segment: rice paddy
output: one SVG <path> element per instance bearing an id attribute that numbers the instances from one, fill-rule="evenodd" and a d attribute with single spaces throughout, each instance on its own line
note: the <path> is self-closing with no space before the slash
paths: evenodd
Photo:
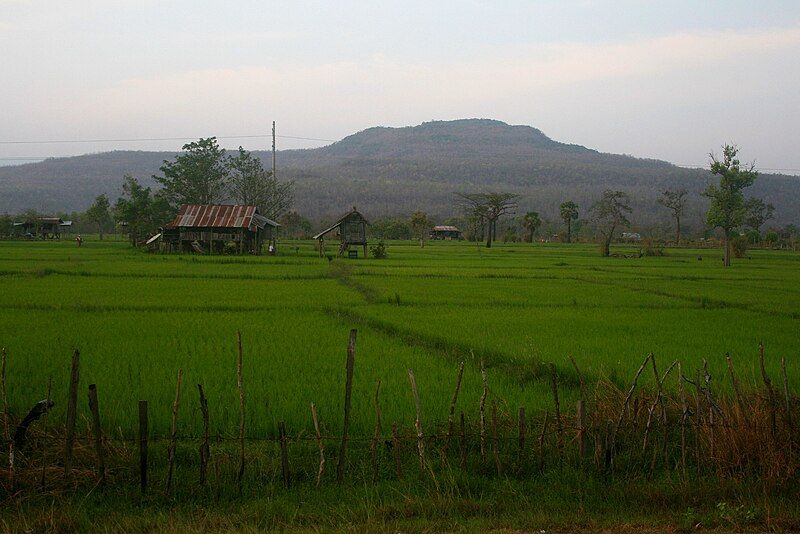
<path id="1" fill-rule="evenodd" d="M 369 436 L 374 425 L 372 399 L 379 379 L 384 420 L 410 426 L 415 415 L 406 370 L 413 369 L 419 385 L 424 418 L 432 427 L 445 422 L 459 360 L 467 363 L 459 406 L 473 412 L 481 392 L 480 359 L 488 369 L 490 393 L 508 414 L 525 405 L 529 411 L 544 410 L 551 403 L 548 379 L 539 371 L 542 363 L 553 363 L 560 372 L 566 400 L 577 397 L 577 381 L 568 357 L 573 356 L 588 381 L 605 377 L 624 385 L 649 351 L 664 363 L 680 358 L 689 375 L 707 360 L 713 373 L 725 374 L 725 354 L 730 352 L 744 381 L 757 376 L 759 341 L 766 343 L 768 371 L 779 374 L 781 355 L 787 358 L 790 388 L 800 387 L 797 356 L 800 349 L 800 254 L 757 250 L 724 270 L 719 250 L 669 249 L 664 257 L 600 258 L 594 245 L 500 244 L 489 250 L 464 242 L 388 243 L 388 260 L 319 258 L 311 242 L 284 242 L 277 257 L 248 257 L 153 255 L 132 250 L 126 242 L 87 240 L 80 249 L 72 242 L 0 242 L 0 344 L 8 350 L 8 401 L 17 417 L 45 395 L 51 377 L 55 408 L 51 424 L 63 421 L 71 352 L 76 348 L 82 352 L 81 384 L 97 383 L 105 426 L 123 435 L 134 436 L 137 399 L 150 401 L 152 429 L 156 435 L 167 435 L 176 374 L 183 368 L 185 385 L 204 384 L 215 432 L 234 435 L 238 427 L 238 393 L 236 387 L 236 331 L 242 331 L 248 436 L 274 436 L 279 419 L 295 432 L 313 431 L 308 403 L 318 405 L 323 426 L 332 433 L 341 427 L 345 352 L 350 328 L 359 329 L 354 381 L 352 434 Z M 201 424 L 195 392 L 189 391 L 178 421 L 181 435 L 197 435 Z M 634 251 L 620 246 L 620 255 Z"/>

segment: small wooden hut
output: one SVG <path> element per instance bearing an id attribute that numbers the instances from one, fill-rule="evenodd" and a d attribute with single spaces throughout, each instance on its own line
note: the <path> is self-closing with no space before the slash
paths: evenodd
<path id="1" fill-rule="evenodd" d="M 449 225 L 441 225 L 437 226 L 434 226 L 431 231 L 429 237 L 433 240 L 458 240 L 462 239 L 462 232 L 457 227 Z"/>
<path id="2" fill-rule="evenodd" d="M 222 253 L 227 243 L 234 243 L 239 254 L 251 253 L 258 255 L 264 243 L 268 243 L 274 247 L 279 224 L 259 214 L 256 206 L 236 205 L 187 205 L 181 206 L 178 214 L 175 219 L 164 227 L 161 238 L 168 251 L 194 251 L 200 253 Z"/>
<path id="3" fill-rule="evenodd" d="M 60 217 L 35 217 L 26 220 L 20 223 L 14 223 L 15 230 L 23 236 L 31 238 L 48 239 L 60 239 L 62 226 L 64 222 Z"/>
<path id="4" fill-rule="evenodd" d="M 354 208 L 349 212 L 336 221 L 333 225 L 314 236 L 314 239 L 318 240 L 320 258 L 324 255 L 325 240 L 325 236 L 334 232 L 334 236 L 338 236 L 340 242 L 340 246 L 338 252 L 340 256 L 349 251 L 350 246 L 362 246 L 364 257 L 367 258 L 367 245 L 366 228 L 368 221 Z M 350 256 L 357 257 L 357 250 L 350 251 Z"/>

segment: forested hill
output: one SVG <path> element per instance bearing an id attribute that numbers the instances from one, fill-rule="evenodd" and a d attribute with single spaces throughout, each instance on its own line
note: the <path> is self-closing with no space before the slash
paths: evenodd
<path id="1" fill-rule="evenodd" d="M 601 153 L 581 146 L 558 143 L 530 126 L 512 126 L 495 120 L 473 119 L 424 123 L 418 126 L 399 128 L 373 127 L 318 149 L 282 151 L 278 153 L 278 177 L 296 180 L 296 209 L 310 218 L 329 218 L 355 205 L 369 217 L 408 213 L 420 208 L 440 217 L 455 213 L 454 191 L 502 190 L 522 194 L 520 211 L 536 209 L 546 217 L 556 217 L 559 203 L 570 198 L 586 209 L 605 188 L 626 190 L 633 200 L 635 223 L 649 224 L 666 219 L 668 213 L 655 201 L 664 188 L 687 187 L 692 197 L 687 212 L 687 223 L 699 222 L 704 205 L 700 194 L 710 179 L 706 171 L 680 168 L 661 161 Z M 167 152 L 118 151 L 67 158 L 53 158 L 40 163 L 0 168 L 0 212 L 16 212 L 29 207 L 43 211 L 72 211 L 86 208 L 97 194 L 106 193 L 114 200 L 119 194 L 122 177 L 126 172 L 138 177 L 145 184 L 155 186 L 150 175 L 157 173 L 162 161 L 175 155 Z M 775 223 L 797 222 L 800 211 L 800 177 L 762 174 L 757 182 L 747 193 L 776 205 Z M 267 166 L 271 165 L 269 152 L 258 152 Z"/>

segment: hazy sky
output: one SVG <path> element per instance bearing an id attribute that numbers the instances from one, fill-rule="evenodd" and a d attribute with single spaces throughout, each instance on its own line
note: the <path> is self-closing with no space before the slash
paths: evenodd
<path id="1" fill-rule="evenodd" d="M 125 0 L 69 1 L 0 0 L 0 141 L 145 138 L 266 134 L 276 119 L 280 134 L 333 140 L 374 125 L 403 126 L 430 120 L 480 117 L 536 126 L 553 138 L 607 151 L 664 159 L 681 164 L 704 164 L 707 152 L 730 140 L 739 144 L 746 159 L 755 159 L 760 168 L 800 168 L 800 1 L 527 1 L 279 2 L 225 2 Z M 0 158 L 75 154 L 113 149 L 177 149 L 181 141 L 117 142 L 75 144 L 0 144 Z M 258 149 L 270 146 L 266 139 L 221 140 L 225 146 Z M 325 144 L 280 138 L 279 149 Z"/>

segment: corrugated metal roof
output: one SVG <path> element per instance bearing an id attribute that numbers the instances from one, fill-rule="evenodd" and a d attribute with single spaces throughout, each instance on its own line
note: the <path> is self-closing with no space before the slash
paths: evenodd
<path id="1" fill-rule="evenodd" d="M 433 227 L 433 231 L 443 231 L 458 232 L 460 231 L 457 227 L 449 225 L 438 225 L 440 226 L 435 226 Z"/>
<path id="2" fill-rule="evenodd" d="M 166 228 L 187 227 L 241 228 L 253 229 L 257 226 L 263 228 L 265 223 L 274 226 L 278 224 L 259 215 L 255 206 L 237 205 L 182 205 L 177 216 Z"/>

